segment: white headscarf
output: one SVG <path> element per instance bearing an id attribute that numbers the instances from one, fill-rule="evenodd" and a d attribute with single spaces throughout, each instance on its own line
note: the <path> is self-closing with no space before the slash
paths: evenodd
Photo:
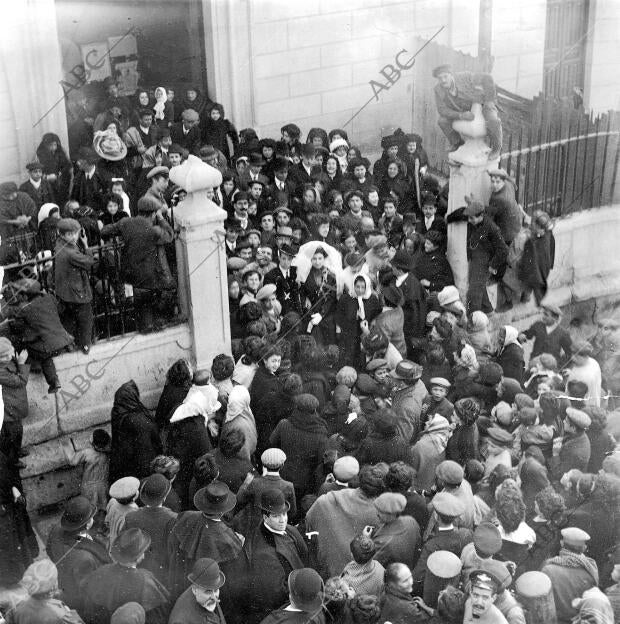
<path id="1" fill-rule="evenodd" d="M 233 387 L 229 395 L 225 423 L 231 421 L 238 416 L 242 414 L 253 416 L 250 406 L 250 395 L 248 389 L 242 385 L 238 385 Z"/>
<path id="2" fill-rule="evenodd" d="M 44 203 L 40 208 L 38 214 L 38 226 L 49 216 L 50 212 L 54 209 L 59 209 L 58 205 L 54 203 Z"/>
<path id="3" fill-rule="evenodd" d="M 370 278 L 365 274 L 360 272 L 354 275 L 353 282 L 353 290 L 350 294 L 357 299 L 358 305 L 358 318 L 361 320 L 365 320 L 365 310 L 363 301 L 369 299 L 372 294 L 372 287 Z M 355 289 L 355 281 L 359 278 L 364 280 L 366 287 L 364 295 L 360 296 L 356 296 Z"/>
<path id="4" fill-rule="evenodd" d="M 155 119 L 164 120 L 165 105 L 167 101 L 167 93 L 165 88 L 161 87 L 157 87 L 155 90 L 155 94 L 156 102 L 153 108 L 155 115 Z"/>
<path id="5" fill-rule="evenodd" d="M 436 449 L 437 453 L 440 454 L 445 450 L 451 433 L 450 424 L 446 418 L 438 414 L 434 414 L 427 422 L 423 434 L 424 436 L 428 436 L 431 440 Z"/>
<path id="6" fill-rule="evenodd" d="M 507 346 L 511 344 L 515 344 L 521 348 L 523 346 L 519 343 L 518 338 L 519 333 L 517 329 L 511 326 L 505 325 L 507 326 L 503 326 L 505 331 L 505 335 L 504 342 L 502 346 L 501 351 L 503 351 Z"/>

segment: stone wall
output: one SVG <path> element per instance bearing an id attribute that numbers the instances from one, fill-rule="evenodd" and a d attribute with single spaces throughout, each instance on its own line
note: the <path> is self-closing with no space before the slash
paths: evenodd
<path id="1" fill-rule="evenodd" d="M 60 444 L 71 436 L 77 449 L 85 448 L 89 442 L 93 428 L 104 426 L 109 431 L 110 412 L 115 392 L 122 383 L 133 379 L 139 388 L 143 402 L 150 408 L 155 407 L 164 384 L 166 371 L 173 362 L 182 357 L 192 358 L 191 339 L 188 325 L 184 324 L 149 335 L 131 334 L 94 345 L 88 357 L 80 352 L 65 354 L 54 359 L 63 388 L 58 394 L 47 394 L 47 385 L 42 375 L 32 374 L 28 384 L 30 410 L 28 418 L 24 422 L 24 435 L 23 446 L 31 446 L 31 453 L 26 459 L 28 468 L 22 472 L 24 487 L 30 509 L 35 509 L 64 500 L 79 492 L 80 470 L 69 467 Z"/>

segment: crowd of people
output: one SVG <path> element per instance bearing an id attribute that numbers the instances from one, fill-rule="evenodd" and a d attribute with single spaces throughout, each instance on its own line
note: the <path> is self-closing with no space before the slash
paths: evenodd
<path id="1" fill-rule="evenodd" d="M 431 172 L 421 136 L 397 131 L 381 140 L 382 155 L 372 166 L 342 129 L 311 128 L 304 139 L 296 124 L 283 125 L 279 138 L 259 138 L 252 128 L 238 133 L 221 106 L 189 88 L 179 108 L 170 90 L 139 91 L 134 102 L 119 96 L 115 82 L 107 82 L 107 95 L 96 116 L 88 104 L 70 128 L 70 157 L 54 134 L 45 136 L 20 190 L 10 182 L 0 185 L 0 231 L 5 258 L 22 252 L 24 231 L 33 232 L 31 252 L 55 259 L 52 285 L 30 276 L 11 279 L 3 291 L 8 333 L 0 341 L 0 381 L 5 410 L 0 443 L 0 579 L 20 587 L 19 599 L 0 607 L 9 624 L 64 622 L 95 624 L 296 624 L 525 623 L 526 615 L 516 587 L 527 572 L 543 572 L 551 581 L 551 599 L 559 624 L 611 624 L 620 617 L 620 414 L 614 410 L 620 324 L 608 318 L 594 339 L 579 339 L 565 327 L 562 310 L 545 299 L 555 254 L 551 218 L 541 210 L 528 217 L 517 202 L 515 184 L 502 169 L 489 169 L 492 192 L 488 205 L 471 196 L 460 209 L 446 216 L 449 187 Z M 97 261 L 119 299 L 130 283 L 139 330 L 150 332 L 175 313 L 174 207 L 186 192 L 169 184 L 169 170 L 192 153 L 222 172 L 223 184 L 208 195 L 227 212 L 225 232 L 231 336 L 231 353 L 216 356 L 209 370 L 195 370 L 183 359 L 170 366 L 155 413 L 145 407 L 134 380 L 115 391 L 110 433 L 95 429 L 88 449 L 66 448 L 67 462 L 81 470 L 81 494 L 68 501 L 40 559 L 20 482 L 22 421 L 28 412 L 27 386 L 31 365 L 40 367 L 53 393 L 61 387 L 52 358 L 73 345 L 88 354 L 92 340 L 93 264 Z M 462 301 L 446 256 L 450 224 L 467 220 L 468 294 Z M 497 323 L 487 287 L 495 281 L 502 310 L 534 295 L 542 317 L 524 331 Z M 115 237 L 122 241 L 120 271 L 90 248 Z"/>

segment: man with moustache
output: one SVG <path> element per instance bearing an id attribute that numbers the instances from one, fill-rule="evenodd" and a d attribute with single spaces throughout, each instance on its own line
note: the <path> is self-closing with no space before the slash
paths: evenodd
<path id="1" fill-rule="evenodd" d="M 474 571 L 470 575 L 470 585 L 469 596 L 465 604 L 465 610 L 463 624 L 508 624 L 506 619 L 498 608 L 494 605 L 501 582 L 490 570 L 484 569 L 479 569 Z"/>

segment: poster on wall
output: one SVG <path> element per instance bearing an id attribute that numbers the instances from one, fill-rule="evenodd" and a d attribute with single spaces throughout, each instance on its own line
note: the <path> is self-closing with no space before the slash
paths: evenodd
<path id="1" fill-rule="evenodd" d="M 112 75 L 111 66 L 108 48 L 108 41 L 102 42 L 94 42 L 89 44 L 81 45 L 82 59 L 85 67 L 90 71 L 89 82 L 97 81 L 101 81 Z"/>
<path id="2" fill-rule="evenodd" d="M 134 94 L 137 90 L 139 79 L 139 74 L 137 70 L 138 64 L 138 60 L 130 61 L 116 63 L 114 65 L 114 70 L 117 77 L 119 90 L 119 94 L 123 96 Z"/>

